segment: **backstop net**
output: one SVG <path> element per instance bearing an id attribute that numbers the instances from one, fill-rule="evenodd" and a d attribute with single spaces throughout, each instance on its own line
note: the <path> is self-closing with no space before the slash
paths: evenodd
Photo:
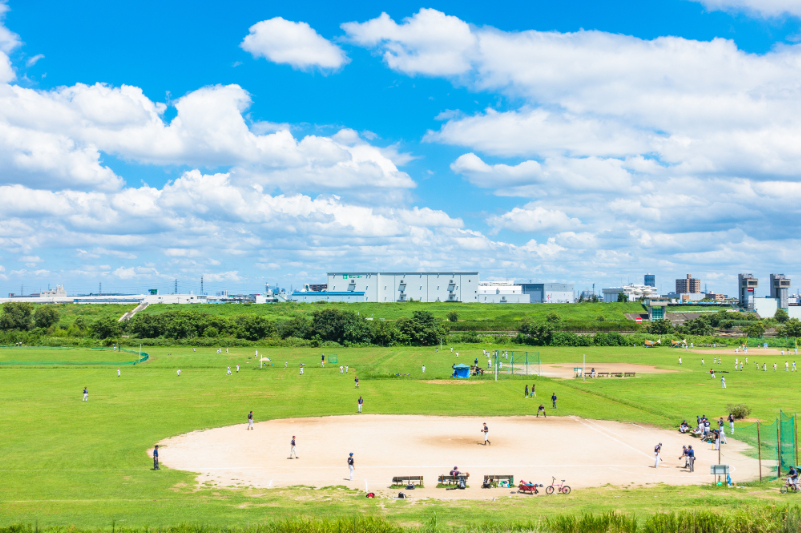
<path id="1" fill-rule="evenodd" d="M 497 371 L 498 378 L 507 378 L 518 377 L 525 378 L 532 375 L 541 376 L 541 360 L 539 351 L 497 350 L 493 352 L 491 372 L 494 376 Z"/>
<path id="2" fill-rule="evenodd" d="M 775 479 L 779 476 L 785 476 L 791 466 L 798 465 L 797 458 L 796 415 L 789 416 L 780 411 L 779 417 L 769 423 L 759 422 L 740 427 L 736 425 L 734 434 L 729 437 L 744 442 L 752 447 L 746 454 L 760 461 L 761 468 L 760 473 L 762 479 Z"/>
<path id="3" fill-rule="evenodd" d="M 338 364 L 338 358 L 336 354 L 328 354 L 330 355 L 326 355 L 326 362 L 333 364 Z"/>

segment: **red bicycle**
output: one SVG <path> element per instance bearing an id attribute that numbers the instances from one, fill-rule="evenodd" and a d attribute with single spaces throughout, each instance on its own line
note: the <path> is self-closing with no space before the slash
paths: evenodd
<path id="1" fill-rule="evenodd" d="M 550 495 L 554 493 L 555 491 L 559 493 L 566 494 L 570 494 L 571 490 L 571 486 L 564 485 L 565 480 L 562 480 L 562 484 L 555 484 L 555 477 L 552 477 L 552 484 L 546 488 L 546 494 Z"/>

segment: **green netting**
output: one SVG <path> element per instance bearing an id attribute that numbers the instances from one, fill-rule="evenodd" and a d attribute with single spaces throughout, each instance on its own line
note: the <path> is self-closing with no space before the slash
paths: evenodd
<path id="1" fill-rule="evenodd" d="M 492 353 L 493 360 L 491 369 L 494 374 L 497 368 L 497 374 L 499 378 L 510 378 L 514 377 L 527 378 L 533 375 L 537 376 L 541 375 L 541 360 L 539 351 L 531 351 L 497 350 Z"/>
<path id="2" fill-rule="evenodd" d="M 799 339 L 794 337 L 748 337 L 745 343 L 748 347 L 755 348 L 763 348 L 766 343 L 769 348 L 787 349 L 789 353 L 795 354 L 799 344 Z"/>
<path id="3" fill-rule="evenodd" d="M 326 358 L 327 362 L 331 363 L 332 364 L 337 364 L 338 362 L 338 358 L 336 354 L 329 354 L 331 355 L 327 355 Z"/>
<path id="4" fill-rule="evenodd" d="M 786 472 L 792 466 L 796 466 L 796 439 L 795 416 L 787 416 L 780 410 L 779 426 L 780 424 L 780 439 L 781 461 L 782 471 Z"/>
<path id="5" fill-rule="evenodd" d="M 0 365 L 11 365 L 16 366 L 20 365 L 29 366 L 56 365 L 70 365 L 75 366 L 98 365 L 115 365 L 119 366 L 128 365 L 134 365 L 145 362 L 149 359 L 149 354 L 142 352 L 120 348 L 117 350 L 111 350 L 101 347 L 63 347 L 41 346 L 13 346 L 3 345 L 0 349 L 25 350 L 90 350 L 121 353 L 128 353 L 137 355 L 137 359 L 133 361 L 118 362 L 100 361 L 0 361 Z"/>

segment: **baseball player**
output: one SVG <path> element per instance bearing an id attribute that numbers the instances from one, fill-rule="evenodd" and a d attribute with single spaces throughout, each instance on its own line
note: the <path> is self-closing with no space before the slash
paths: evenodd
<path id="1" fill-rule="evenodd" d="M 239 373 L 240 369 L 240 367 L 237 363 L 236 368 L 236 372 Z"/>
<path id="2" fill-rule="evenodd" d="M 705 363 L 703 357 L 702 360 L 702 366 L 705 366 Z"/>
<path id="3" fill-rule="evenodd" d="M 524 398 L 528 398 L 529 393 L 528 384 L 526 384 L 524 388 Z"/>
<path id="4" fill-rule="evenodd" d="M 322 354 L 321 359 L 321 367 L 324 368 L 325 362 L 325 356 L 326 355 Z"/>
<path id="5" fill-rule="evenodd" d="M 247 430 L 252 430 L 253 428 L 253 411 L 251 410 L 248 415 L 248 425 Z"/>
<path id="6" fill-rule="evenodd" d="M 690 472 L 694 472 L 695 453 L 692 447 L 692 445 L 689 445 L 687 451 L 688 458 L 689 462 L 689 470 Z"/>
<path id="7" fill-rule="evenodd" d="M 532 397 L 536 397 L 537 396 L 536 394 L 535 385 L 536 384 L 532 383 L 531 390 L 531 395 Z"/>
<path id="8" fill-rule="evenodd" d="M 792 366 L 792 370 L 793 372 L 797 371 L 796 368 L 796 363 L 797 362 L 793 361 Z"/>
<path id="9" fill-rule="evenodd" d="M 484 436 L 484 445 L 490 444 L 491 446 L 491 441 L 489 441 L 488 436 L 488 427 L 486 423 L 483 423 L 483 427 L 481 431 L 483 432 Z"/>
<path id="10" fill-rule="evenodd" d="M 743 371 L 743 363 L 741 360 L 740 365 L 740 371 Z"/>
<path id="11" fill-rule="evenodd" d="M 721 384 L 723 389 L 726 389 L 726 385 L 725 378 L 723 375 L 721 378 Z"/>
<path id="12" fill-rule="evenodd" d="M 88 388 L 85 386 L 83 390 L 83 402 L 87 402 L 88 400 Z"/>
<path id="13" fill-rule="evenodd" d="M 355 381 L 355 388 L 358 388 L 359 386 L 359 379 L 357 376 L 354 381 Z"/>
<path id="14" fill-rule="evenodd" d="M 734 423 L 735 419 L 732 413 L 731 412 L 728 416 L 728 419 L 730 427 L 730 434 L 734 435 Z"/>
<path id="15" fill-rule="evenodd" d="M 181 374 L 181 369 L 178 369 L 177 372 L 177 376 L 180 376 Z"/>
<path id="16" fill-rule="evenodd" d="M 773 365 L 773 371 L 775 372 L 777 369 L 777 365 L 775 362 Z"/>
<path id="17" fill-rule="evenodd" d="M 450 349 L 451 354 L 452 352 L 453 354 L 453 350 L 454 350 L 452 346 Z"/>
<path id="18" fill-rule="evenodd" d="M 303 375 L 304 373 L 304 367 L 303 363 L 300 363 L 300 375 Z"/>
<path id="19" fill-rule="evenodd" d="M 232 373 L 230 365 L 228 365 L 227 370 L 227 375 L 232 375 Z"/>
<path id="20" fill-rule="evenodd" d="M 293 454 L 295 458 L 299 458 L 297 454 L 296 447 L 296 437 L 292 435 L 291 444 L 291 448 L 290 455 L 289 459 L 293 459 Z"/>
<path id="21" fill-rule="evenodd" d="M 682 359 L 680 356 L 678 359 L 679 365 L 682 365 Z"/>
<path id="22" fill-rule="evenodd" d="M 344 368 L 341 364 L 340 369 L 340 373 L 343 374 L 344 374 Z"/>
<path id="23" fill-rule="evenodd" d="M 350 481 L 353 481 L 353 477 L 355 468 L 355 465 L 352 451 L 349 455 L 347 462 L 349 469 L 350 477 Z"/>
<path id="24" fill-rule="evenodd" d="M 345 365 L 345 373 L 347 374 L 349 370 L 349 366 L 347 365 Z"/>
<path id="25" fill-rule="evenodd" d="M 539 417 L 540 413 L 544 414 L 542 415 L 547 418 L 547 415 L 543 404 L 540 404 L 540 405 L 537 412 L 537 417 Z"/>
<path id="26" fill-rule="evenodd" d="M 787 360 L 785 363 L 785 371 L 789 371 L 789 363 Z"/>
<path id="27" fill-rule="evenodd" d="M 362 411 L 363 404 L 364 402 L 362 397 L 360 396 L 357 402 L 358 406 L 358 412 L 361 413 Z"/>
<path id="28" fill-rule="evenodd" d="M 654 449 L 655 463 L 654 468 L 658 468 L 660 460 L 661 460 L 660 455 L 662 444 L 663 443 L 659 443 Z"/>
<path id="29" fill-rule="evenodd" d="M 158 445 L 155 445 L 153 452 L 154 468 L 154 470 L 160 470 L 159 466 L 159 462 Z"/>
<path id="30" fill-rule="evenodd" d="M 422 365 L 422 373 L 425 374 L 425 367 L 426 369 L 425 365 Z"/>
<path id="31" fill-rule="evenodd" d="M 557 397 L 555 393 L 555 391 L 552 395 L 551 400 L 552 398 L 552 405 L 555 410 L 557 407 Z"/>
<path id="32" fill-rule="evenodd" d="M 120 377 L 121 373 L 121 371 L 118 367 L 117 374 L 118 372 L 118 377 Z"/>

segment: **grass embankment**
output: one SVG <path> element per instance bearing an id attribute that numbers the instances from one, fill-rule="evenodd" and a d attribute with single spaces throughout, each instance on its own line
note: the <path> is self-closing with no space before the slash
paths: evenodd
<path id="1" fill-rule="evenodd" d="M 766 486 L 732 490 L 693 486 L 632 488 L 609 486 L 577 491 L 569 496 L 518 498 L 489 501 L 406 501 L 366 500 L 362 494 L 340 488 L 252 490 L 197 486 L 191 473 L 171 470 L 151 471 L 146 449 L 164 438 L 196 430 L 242 423 L 251 408 L 259 419 L 350 414 L 355 411 L 354 374 L 364 376 L 358 393 L 366 398 L 369 413 L 492 416 L 533 414 L 539 402 L 522 399 L 523 379 L 490 380 L 473 387 L 435 386 L 425 380 L 448 378 L 452 363 L 482 361 L 481 347 L 458 346 L 460 357 L 430 348 L 367 348 L 338 350 L 339 363 L 349 365 L 352 373 L 343 378 L 336 367 L 319 368 L 320 349 L 258 349 L 272 358 L 275 366 L 259 371 L 251 348 L 232 348 L 229 353 L 216 354 L 214 348 L 151 348 L 149 363 L 124 368 L 119 378 L 114 367 L 0 367 L 1 428 L 4 458 L 0 468 L 0 525 L 36 521 L 41 525 L 74 524 L 86 527 L 107 527 L 114 519 L 128 526 L 156 526 L 190 522 L 222 527 L 290 517 L 351 517 L 355 514 L 387 517 L 399 523 L 424 523 L 435 511 L 444 524 L 464 524 L 466 520 L 528 520 L 532 515 L 553 516 L 564 513 L 567 504 L 574 513 L 622 510 L 639 514 L 682 509 L 731 510 L 753 501 L 785 502 L 792 498 Z M 723 415 L 727 403 L 747 403 L 753 410 L 752 417 L 774 420 L 779 407 L 790 413 L 801 410 L 798 373 L 748 371 L 727 376 L 728 390 L 707 375 L 712 352 L 702 368 L 701 355 L 682 351 L 684 365 L 678 366 L 679 351 L 668 348 L 539 348 L 545 363 L 579 362 L 586 353 L 588 363 L 625 362 L 649 364 L 679 372 L 640 375 L 636 378 L 586 381 L 538 379 L 539 396 L 559 395 L 559 414 L 669 427 L 696 414 Z M 39 360 L 50 351 L 6 349 L 16 359 L 23 357 Z M 388 376 L 409 373 L 409 379 L 367 379 L 368 375 Z M 727 350 L 720 369 L 733 367 L 734 354 Z M 226 378 L 225 367 L 239 363 L 244 370 Z M 81 403 L 81 389 L 89 386 L 90 402 Z M 298 377 L 298 363 L 306 363 L 306 376 Z"/>

